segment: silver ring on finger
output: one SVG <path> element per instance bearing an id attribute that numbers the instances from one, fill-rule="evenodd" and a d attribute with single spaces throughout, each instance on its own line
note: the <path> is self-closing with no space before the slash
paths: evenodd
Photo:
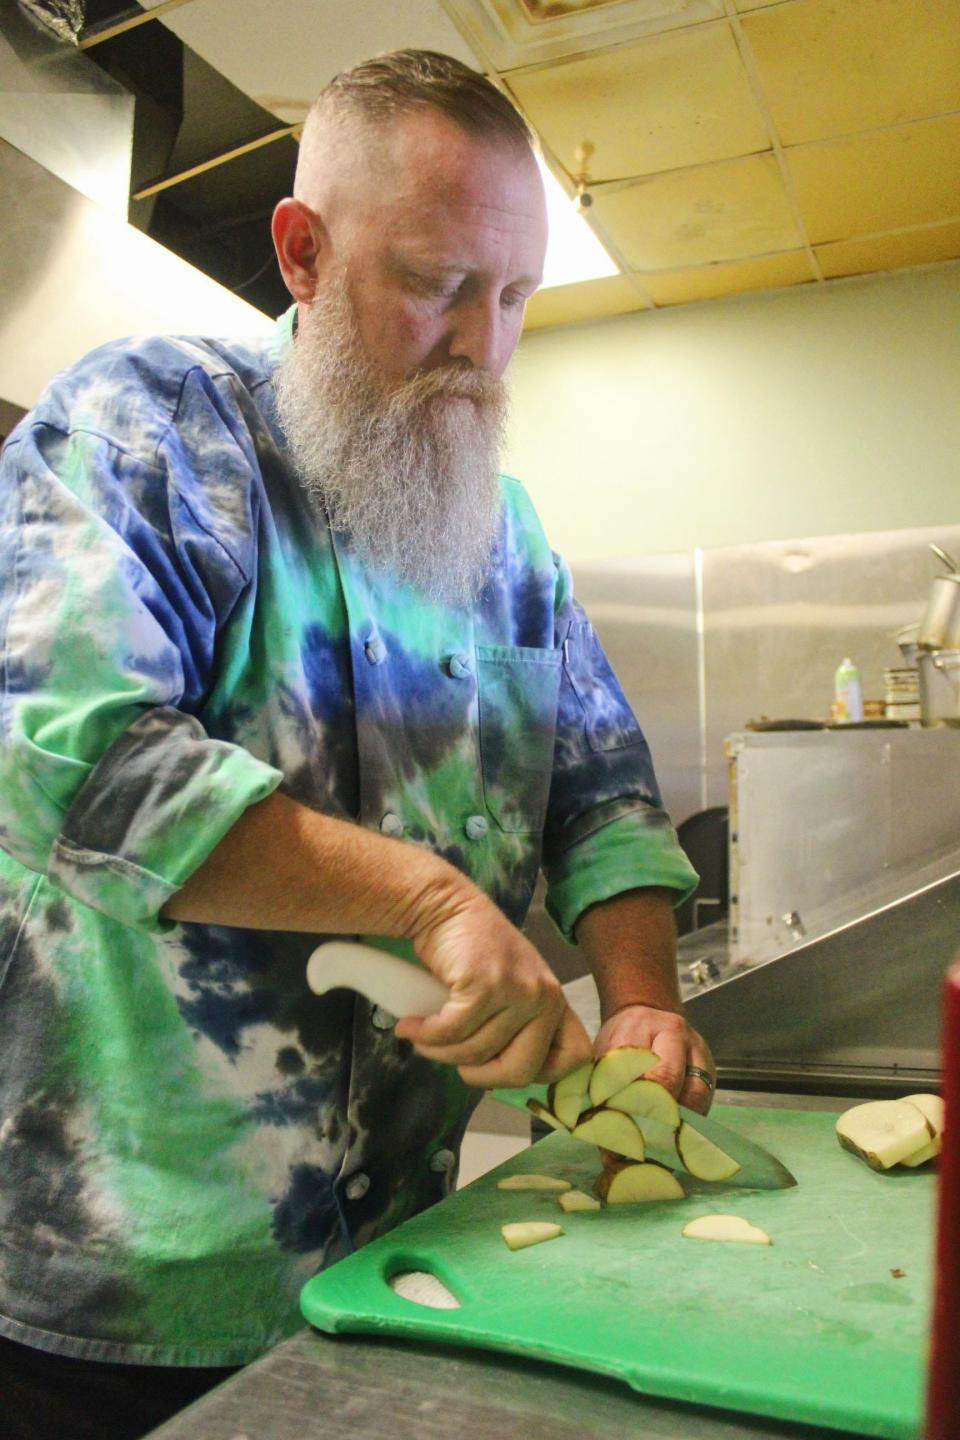
<path id="1" fill-rule="evenodd" d="M 698 1079 L 709 1088 L 712 1092 L 716 1086 L 715 1078 L 705 1069 L 695 1066 L 687 1066 L 685 1072 L 686 1077 Z"/>

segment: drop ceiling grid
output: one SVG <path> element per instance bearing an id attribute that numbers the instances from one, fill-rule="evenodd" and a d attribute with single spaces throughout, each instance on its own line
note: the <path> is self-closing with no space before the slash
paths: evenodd
<path id="1" fill-rule="evenodd" d="M 749 0 L 725 0 L 726 14 L 722 19 L 708 19 L 668 34 L 682 41 L 694 34 L 728 27 L 737 48 L 755 105 L 763 123 L 797 233 L 797 250 L 773 250 L 752 258 L 772 262 L 794 254 L 803 255 L 811 277 L 822 283 L 825 277 L 835 275 L 841 245 L 877 241 L 878 262 L 893 254 L 916 255 L 916 262 L 906 258 L 903 263 L 924 263 L 953 257 L 949 255 L 953 216 L 960 213 L 960 204 L 944 209 L 942 201 L 928 193 L 942 183 L 948 192 L 952 181 L 946 161 L 920 161 L 920 169 L 930 173 L 911 186 L 920 208 L 914 217 L 908 211 L 909 199 L 888 214 L 882 205 L 863 204 L 861 211 L 864 223 L 849 225 L 843 231 L 826 235 L 812 228 L 802 199 L 818 191 L 814 177 L 818 157 L 809 152 L 822 151 L 823 163 L 841 164 L 831 150 L 837 137 L 830 135 L 793 146 L 785 145 L 777 123 L 778 97 L 771 93 L 771 82 L 758 61 L 750 36 L 762 25 L 767 42 L 773 29 L 823 23 L 846 30 L 846 55 L 851 45 L 850 33 L 862 19 L 860 12 L 873 7 L 837 4 L 835 0 L 782 0 L 781 4 L 753 3 Z M 661 36 L 648 36 L 625 45 L 596 48 L 583 55 L 571 55 L 560 61 L 543 62 L 503 72 L 505 86 L 543 136 L 555 167 L 557 160 L 557 125 L 537 112 L 539 107 L 530 103 L 529 88 L 523 80 L 546 71 L 555 76 L 568 66 L 583 65 L 585 59 L 602 65 L 603 57 L 622 50 L 638 51 L 659 41 Z M 960 9 L 955 0 L 923 0 L 923 10 L 919 0 L 905 0 L 903 8 L 910 12 L 916 28 L 928 21 L 926 33 L 918 39 L 911 34 L 914 72 L 921 70 L 924 58 L 939 48 L 950 51 L 948 40 L 955 26 L 960 38 Z M 679 275 L 687 270 L 693 279 L 689 259 L 642 270 L 636 263 L 635 250 L 622 225 L 613 224 L 595 209 L 591 221 L 606 244 L 614 237 L 614 257 L 621 266 L 626 259 L 626 274 L 643 283 L 655 305 L 661 303 L 654 275 Z M 874 122 L 842 138 L 860 140 L 873 147 L 883 132 L 897 130 L 927 116 L 919 115 L 910 122 L 882 120 L 885 106 L 898 103 L 903 114 L 905 89 L 902 85 L 900 102 L 868 94 L 868 110 Z M 871 16 L 876 44 L 868 51 L 865 62 L 868 92 L 871 75 L 896 75 L 896 63 L 876 49 L 891 41 L 881 25 L 877 32 L 876 16 Z M 955 90 L 960 94 L 960 66 L 955 67 L 941 62 L 936 74 L 933 96 L 950 98 Z M 638 184 L 646 176 L 639 173 L 602 179 L 594 186 L 597 200 Z M 702 261 L 702 266 L 722 266 L 731 258 L 718 255 Z M 906 108 L 921 111 L 931 105 L 918 88 L 917 104 Z M 873 0 L 876 10 L 888 14 L 891 0 Z M 797 156 L 796 168 L 800 173 L 800 182 L 789 161 L 793 151 L 808 152 Z M 560 170 L 570 185 L 572 165 L 567 161 Z M 878 174 L 874 182 L 879 192 L 884 191 L 886 176 Z M 830 60 L 814 55 L 814 64 L 829 66 Z M 857 168 L 853 156 L 846 167 L 847 173 Z M 955 111 L 934 118 L 952 121 Z M 857 114 L 848 97 L 846 114 Z M 916 236 L 914 246 L 902 237 Z M 902 20 L 896 35 L 904 36 Z M 678 165 L 677 170 L 701 167 Z M 829 32 L 823 48 L 829 48 Z M 821 254 L 827 263 L 826 270 L 821 263 Z M 571 131 L 568 116 L 565 131 Z M 585 133 L 578 138 L 594 138 Z M 954 192 L 960 195 L 960 182 Z"/>
<path id="2" fill-rule="evenodd" d="M 786 162 L 780 136 L 749 40 L 735 7 L 735 0 L 726 0 L 727 9 L 736 43 L 759 110 L 764 117 L 781 180 L 801 238 L 803 250 L 809 263 L 813 278 L 822 283 L 825 279 L 819 260 L 811 243 L 804 217 L 802 213 L 793 179 Z"/>
<path id="3" fill-rule="evenodd" d="M 620 210 L 620 206 L 604 206 L 603 201 L 616 192 L 638 186 L 643 189 L 652 176 L 659 176 L 661 198 L 674 187 L 677 177 L 682 188 L 685 179 L 702 186 L 704 170 L 708 172 L 715 162 L 711 160 L 664 167 L 665 152 L 661 149 L 659 170 L 652 166 L 633 166 L 634 173 L 621 179 L 603 180 L 593 186 L 597 200 L 591 219 L 596 229 L 614 237 L 617 263 L 627 260 L 626 272 L 641 281 L 655 303 L 659 300 L 649 272 L 688 272 L 691 265 L 708 265 L 756 257 L 766 262 L 792 252 L 805 258 L 800 279 L 810 279 L 820 274 L 801 225 L 795 204 L 791 203 L 786 184 L 778 172 L 778 185 L 783 193 L 783 206 L 790 218 L 790 233 L 786 234 L 780 221 L 776 233 L 744 248 L 710 250 L 694 255 L 678 252 L 674 257 L 660 250 L 655 260 L 639 261 L 635 249 L 623 236 L 636 234 L 636 230 L 620 218 L 619 223 L 610 220 L 609 209 Z M 696 67 L 690 63 L 693 44 L 689 38 L 693 31 L 724 32 L 730 43 L 724 54 L 728 67 L 732 60 L 742 80 L 741 102 L 750 104 L 750 146 L 721 144 L 719 154 L 743 159 L 748 172 L 751 168 L 750 155 L 760 211 L 770 206 L 770 178 L 762 158 L 775 152 L 777 138 L 767 110 L 758 94 L 755 80 L 748 74 L 733 26 L 737 17 L 728 15 L 717 21 L 709 21 L 669 35 L 665 46 L 660 37 L 650 37 L 620 48 L 614 58 L 622 63 L 616 69 L 622 80 L 624 59 L 642 52 L 648 59 L 656 47 L 661 56 L 680 57 L 680 63 L 687 65 L 687 74 L 680 84 L 674 80 L 674 87 L 684 93 L 695 90 L 692 80 Z M 552 156 L 556 156 L 558 131 L 541 104 L 531 103 L 531 88 L 517 81 L 529 71 L 511 72 L 502 77 L 506 87 L 541 134 Z M 719 198 L 695 194 L 691 199 L 692 211 L 678 218 L 677 229 L 691 232 L 703 224 L 693 212 L 720 214 L 725 206 Z M 568 64 L 577 64 L 602 80 L 603 65 L 612 52 L 608 50 L 600 54 L 592 50 L 587 57 L 571 57 Z M 569 126 L 560 143 L 567 153 L 575 148 L 575 140 L 591 138 L 589 132 L 596 129 L 597 122 L 585 121 L 572 131 Z M 681 117 L 681 123 L 699 123 L 699 113 L 695 102 Z M 549 72 L 553 78 L 566 67 L 538 65 L 534 67 L 538 73 Z M 707 180 L 721 180 L 727 168 L 722 161 L 716 161 L 717 170 Z M 680 150 L 686 146 L 686 159 L 691 155 L 687 136 L 680 136 Z M 571 93 L 571 77 L 565 76 L 561 92 Z M 567 162 L 562 172 L 570 182 L 572 166 Z M 554 102 L 551 115 L 556 116 L 558 107 Z M 792 274 L 789 283 L 797 283 L 797 277 Z M 742 117 L 737 115 L 737 120 L 742 132 Z M 718 54 L 715 43 L 709 53 Z M 736 167 L 741 178 L 744 167 Z M 750 207 L 743 205 L 740 210 L 745 213 Z M 633 197 L 642 204 L 641 195 Z M 608 123 L 602 119 L 601 129 Z M 779 271 L 779 262 L 773 268 Z"/>

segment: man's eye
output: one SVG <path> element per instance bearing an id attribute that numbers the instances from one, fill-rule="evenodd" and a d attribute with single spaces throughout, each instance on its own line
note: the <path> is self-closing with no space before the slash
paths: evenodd
<path id="1" fill-rule="evenodd" d="M 507 291 L 502 294 L 501 299 L 501 305 L 505 308 L 522 308 L 525 304 L 528 297 L 522 293 Z"/>
<path id="2" fill-rule="evenodd" d="M 423 276 L 412 276 L 413 287 L 417 293 L 428 298 L 447 299 L 454 299 L 460 287 L 458 283 L 447 278 L 442 279 Z"/>

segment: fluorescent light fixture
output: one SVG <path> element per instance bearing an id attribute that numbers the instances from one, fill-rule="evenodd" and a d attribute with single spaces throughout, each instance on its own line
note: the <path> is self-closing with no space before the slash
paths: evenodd
<path id="1" fill-rule="evenodd" d="M 548 219 L 548 240 L 542 289 L 619 274 L 618 268 L 542 159 L 537 157 L 545 187 Z"/>

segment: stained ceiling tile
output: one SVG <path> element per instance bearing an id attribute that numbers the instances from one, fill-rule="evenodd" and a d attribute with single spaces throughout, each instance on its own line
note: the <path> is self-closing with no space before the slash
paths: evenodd
<path id="1" fill-rule="evenodd" d="M 821 243 L 960 218 L 960 114 L 884 131 L 849 141 L 835 141 L 788 149 L 785 157 L 794 181 L 799 207 L 811 241 Z"/>
<path id="2" fill-rule="evenodd" d="M 634 270 L 652 270 L 749 257 L 798 248 L 802 243 L 774 158 L 770 156 L 752 156 L 652 177 L 613 193 L 597 193 L 594 213 Z"/>
<path id="3" fill-rule="evenodd" d="M 770 8 L 772 4 L 779 3 L 779 0 L 734 0 L 734 7 L 739 12 L 746 12 L 761 9 Z"/>
<path id="4" fill-rule="evenodd" d="M 742 24 L 755 60 L 761 84 L 783 145 L 861 132 L 960 109 L 960 7 L 955 0 L 838 0 L 800 0 L 744 18 Z"/>
<path id="5" fill-rule="evenodd" d="M 628 279 L 620 275 L 601 279 L 554 287 L 537 292 L 528 303 L 523 327 L 527 330 L 611 316 L 649 308 L 649 302 Z"/>
<path id="6" fill-rule="evenodd" d="M 960 221 L 947 224 L 882 236 L 841 242 L 816 248 L 816 254 L 825 276 L 830 278 L 847 275 L 880 272 L 960 258 Z"/>
<path id="7" fill-rule="evenodd" d="M 593 181 L 625 178 L 767 149 L 770 143 L 765 123 L 754 100 L 730 27 L 724 23 L 666 34 L 548 68 L 516 71 L 506 77 L 509 87 L 556 158 L 573 174 L 577 147 L 586 140 L 595 146 L 589 165 Z"/>
<path id="8" fill-rule="evenodd" d="M 643 274 L 638 277 L 657 306 L 667 306 L 735 294 L 811 282 L 815 279 L 809 258 L 805 251 L 794 251 L 785 254 L 765 256 L 749 260 L 653 274 Z"/>

